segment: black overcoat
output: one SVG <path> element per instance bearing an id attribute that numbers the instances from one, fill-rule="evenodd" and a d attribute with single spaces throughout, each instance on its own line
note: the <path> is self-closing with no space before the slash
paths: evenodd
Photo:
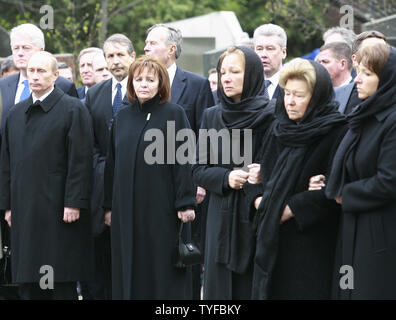
<path id="1" fill-rule="evenodd" d="M 269 299 L 330 299 L 338 225 L 341 209 L 339 205 L 333 200 L 328 200 L 324 194 L 324 190 L 308 191 L 309 179 L 313 176 L 320 174 L 327 176 L 330 172 L 332 160 L 339 144 L 345 134 L 347 127 L 344 122 L 335 126 L 324 136 L 311 144 L 306 151 L 302 167 L 291 195 L 286 202 L 295 216 L 280 225 L 279 234 L 278 254 L 270 284 Z M 284 147 L 272 132 L 260 160 L 261 168 L 261 176 L 264 186 L 269 177 L 276 162 Z"/>
<path id="2" fill-rule="evenodd" d="M 205 267 L 204 280 L 204 298 L 209 300 L 218 299 L 226 300 L 235 299 L 249 299 L 251 294 L 252 267 L 254 248 L 254 237 L 255 233 L 253 221 L 248 214 L 248 210 L 244 206 L 248 201 L 243 190 L 233 190 L 228 183 L 228 177 L 233 168 L 242 167 L 227 156 L 232 154 L 232 147 L 227 145 L 223 146 L 223 139 L 208 140 L 207 152 L 200 151 L 198 162 L 193 167 L 193 177 L 195 183 L 210 192 L 206 228 L 205 251 L 204 263 Z M 247 251 L 245 256 L 250 262 L 241 273 L 232 271 L 223 263 L 219 263 L 219 255 L 227 255 L 219 240 L 229 237 L 236 227 L 244 239 L 240 247 Z M 201 130 L 228 130 L 222 116 L 221 104 L 205 109 L 202 121 Z M 272 114 L 267 116 L 268 122 L 252 131 L 252 154 L 254 158 L 265 133 L 274 118 Z M 238 223 L 232 222 L 229 215 L 239 214 Z M 233 201 L 237 196 L 240 200 L 240 206 L 236 209 Z M 198 145 L 198 149 L 202 149 L 202 145 Z M 227 149 L 229 153 L 222 154 Z M 199 162 L 206 158 L 207 161 Z M 241 255 L 236 260 L 241 260 Z"/>
<path id="3" fill-rule="evenodd" d="M 396 191 L 396 106 L 392 106 L 366 119 L 361 130 L 361 137 L 356 146 L 354 156 L 346 159 L 346 168 L 349 178 L 342 191 L 342 208 L 343 212 L 341 228 L 341 236 L 342 240 L 338 253 L 338 260 L 335 270 L 335 298 L 356 299 L 396 299 Z M 353 290 L 344 290 L 340 289 L 339 283 L 344 273 L 339 273 L 341 265 L 353 266 Z"/>
<path id="4" fill-rule="evenodd" d="M 38 282 L 43 275 L 40 271 L 40 266 L 47 265 L 53 266 L 55 282 L 63 282 L 90 279 L 92 263 L 92 245 L 90 241 L 90 218 L 88 212 L 91 177 L 93 139 L 90 116 L 87 109 L 78 99 L 69 96 L 57 88 L 39 105 L 32 106 L 32 97 L 16 105 L 12 108 L 6 121 L 2 143 L 0 178 L 0 208 L 4 210 L 11 209 L 12 278 L 15 283 Z M 80 208 L 80 218 L 76 222 L 68 223 L 63 222 L 64 207 L 73 207 Z"/>
<path id="5" fill-rule="evenodd" d="M 185 269 L 178 269 L 173 266 L 172 259 L 177 238 L 180 221 L 177 214 L 178 210 L 195 207 L 195 193 L 192 181 L 190 164 L 180 164 L 176 161 L 167 160 L 167 140 L 176 141 L 167 132 L 167 121 L 172 121 L 175 126 L 175 132 L 190 128 L 185 112 L 180 106 L 169 103 L 159 104 L 158 96 L 140 106 L 138 103 L 125 105 L 116 115 L 112 126 L 105 171 L 105 197 L 104 208 L 112 210 L 111 238 L 113 299 L 191 299 L 191 274 Z M 152 132 L 163 133 L 165 155 L 163 164 L 157 163 L 150 164 L 146 153 L 156 138 L 144 137 L 148 130 Z M 176 151 L 181 142 L 177 142 L 175 146 Z M 169 147 L 170 154 L 175 155 L 174 151 Z M 160 152 L 158 148 L 156 155 Z"/>

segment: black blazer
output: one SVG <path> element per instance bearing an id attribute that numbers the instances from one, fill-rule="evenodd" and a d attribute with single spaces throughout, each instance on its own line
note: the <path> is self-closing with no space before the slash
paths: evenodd
<path id="1" fill-rule="evenodd" d="M 209 81 L 205 78 L 196 74 L 189 72 L 177 67 L 176 73 L 171 88 L 171 102 L 179 105 L 183 107 L 186 113 L 192 129 L 197 134 L 201 124 L 202 115 L 205 109 L 214 105 L 213 95 L 211 91 Z"/>
<path id="2" fill-rule="evenodd" d="M 86 95 L 85 92 L 85 88 L 87 87 L 83 86 L 78 88 L 77 89 L 78 98 L 81 100 L 83 100 L 84 99 Z"/>
<path id="3" fill-rule="evenodd" d="M 2 107 L 1 128 L 3 128 L 6 119 L 8 115 L 10 109 L 14 104 L 17 87 L 19 79 L 19 72 L 18 74 L 14 74 L 1 79 L 0 80 L 0 88 L 2 99 Z M 64 92 L 73 97 L 77 97 L 77 92 L 74 83 L 70 81 L 63 77 L 59 76 L 55 82 L 55 87 L 59 88 Z"/>

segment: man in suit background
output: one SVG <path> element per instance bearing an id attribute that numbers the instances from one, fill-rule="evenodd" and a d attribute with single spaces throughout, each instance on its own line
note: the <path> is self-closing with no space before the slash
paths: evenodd
<path id="1" fill-rule="evenodd" d="M 287 36 L 285 30 L 280 26 L 273 24 L 264 24 L 255 29 L 253 37 L 254 43 L 255 51 L 260 58 L 263 65 L 266 89 L 265 95 L 270 99 L 283 99 L 283 91 L 279 86 L 279 81 L 282 65 L 282 61 L 286 58 L 287 52 Z"/>
<path id="2" fill-rule="evenodd" d="M 58 62 L 57 64 L 58 68 L 59 76 L 61 76 L 73 82 L 74 82 L 73 70 L 72 69 L 67 63 L 63 62 Z"/>
<path id="3" fill-rule="evenodd" d="M 94 55 L 92 62 L 92 65 L 94 74 L 95 84 L 97 84 L 103 81 L 107 80 L 111 78 L 111 74 L 109 71 L 103 52 Z"/>
<path id="4" fill-rule="evenodd" d="M 325 67 L 329 74 L 334 88 L 340 87 L 348 84 L 352 82 L 351 69 L 352 71 L 352 52 L 350 46 L 344 42 L 332 42 L 326 44 L 320 48 L 320 52 L 317 57 L 316 60 Z"/>
<path id="5" fill-rule="evenodd" d="M 2 94 L 3 112 L 2 110 L 1 128 L 3 128 L 4 123 L 10 109 L 17 103 L 29 97 L 31 91 L 28 85 L 26 69 L 28 60 L 35 52 L 44 50 L 45 46 L 44 38 L 44 34 L 39 28 L 32 24 L 21 24 L 10 31 L 10 41 L 13 59 L 16 66 L 20 71 L 19 73 L 0 79 L 0 89 Z M 77 97 L 77 92 L 74 84 L 70 81 L 62 77 L 58 77 L 55 83 L 55 86 L 71 96 Z"/>
<path id="6" fill-rule="evenodd" d="M 146 56 L 155 56 L 162 62 L 167 69 L 170 80 L 171 88 L 171 102 L 179 105 L 183 107 L 185 111 L 191 127 L 194 131 L 197 138 L 200 127 L 202 116 L 205 109 L 214 105 L 214 101 L 210 86 L 208 79 L 196 74 L 184 70 L 177 66 L 176 61 L 181 54 L 182 48 L 182 36 L 181 31 L 163 24 L 155 24 L 147 30 L 146 44 L 144 48 Z M 196 218 L 192 224 L 192 234 L 203 239 L 205 234 L 206 212 L 207 196 L 205 201 L 206 192 L 202 187 L 197 187 L 197 203 L 201 205 L 197 209 L 197 214 Z M 200 266 L 194 266 L 193 271 L 193 299 L 200 299 L 200 279 L 201 273 Z"/>
<path id="7" fill-rule="evenodd" d="M 82 284 L 82 293 L 84 299 L 111 299 L 111 274 L 110 233 L 111 217 L 109 213 L 105 215 L 102 208 L 104 183 L 103 178 L 107 148 L 109 131 L 112 121 L 113 116 L 118 112 L 127 91 L 128 73 L 129 67 L 135 59 L 136 54 L 132 42 L 125 35 L 119 34 L 114 34 L 105 40 L 103 49 L 108 68 L 113 76 L 109 79 L 101 82 L 93 86 L 87 91 L 85 103 L 91 114 L 94 132 L 94 142 L 95 146 L 94 155 L 94 177 L 91 204 L 92 218 L 93 222 L 95 265 L 95 282 Z"/>
<path id="8" fill-rule="evenodd" d="M 84 49 L 80 52 L 78 57 L 79 67 L 80 76 L 82 81 L 83 86 L 78 88 L 77 91 L 79 99 L 81 100 L 85 99 L 86 91 L 95 84 L 94 74 L 92 62 L 94 56 L 99 53 L 103 54 L 103 51 L 101 49 L 94 47 L 90 47 Z"/>
<path id="9" fill-rule="evenodd" d="M 210 88 L 209 80 L 201 76 L 182 69 L 176 65 L 176 61 L 181 54 L 182 36 L 180 30 L 161 24 L 156 24 L 147 30 L 146 44 L 144 48 L 146 56 L 156 56 L 164 65 L 167 69 L 169 75 L 171 86 L 171 102 L 178 104 L 184 108 L 190 123 L 192 130 L 197 134 L 200 127 L 202 114 L 205 109 L 214 105 L 213 97 Z"/>

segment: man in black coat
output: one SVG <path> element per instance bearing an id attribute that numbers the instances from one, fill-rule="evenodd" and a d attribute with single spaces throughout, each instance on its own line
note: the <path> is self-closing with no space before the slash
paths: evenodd
<path id="1" fill-rule="evenodd" d="M 39 51 L 33 54 L 28 63 L 27 74 L 32 93 L 28 98 L 14 106 L 5 122 L 2 144 L 0 168 L 0 209 L 6 211 L 5 218 L 11 228 L 12 260 L 12 274 L 13 282 L 20 284 L 20 297 L 27 300 L 44 299 L 77 299 L 76 280 L 88 280 L 92 273 L 92 244 L 90 238 L 89 196 L 90 190 L 93 140 L 92 129 L 88 110 L 78 99 L 69 96 L 55 86 L 55 81 L 58 74 L 56 58 L 48 52 Z"/>
<path id="2" fill-rule="evenodd" d="M 95 84 L 95 77 L 93 67 L 93 57 L 97 54 L 102 54 L 103 56 L 103 52 L 101 49 L 94 47 L 90 47 L 84 49 L 80 51 L 78 58 L 79 66 L 79 71 L 81 79 L 83 86 L 78 88 L 77 87 L 78 98 L 84 102 L 87 90 Z"/>
<path id="3" fill-rule="evenodd" d="M 253 38 L 254 42 L 255 51 L 261 59 L 263 65 L 266 90 L 265 94 L 270 99 L 283 99 L 283 89 L 279 87 L 279 81 L 282 65 L 282 61 L 286 58 L 287 50 L 287 35 L 283 28 L 277 25 L 271 24 L 264 24 L 255 29 Z"/>
<path id="4" fill-rule="evenodd" d="M 91 299 L 111 299 L 111 268 L 110 245 L 110 230 L 111 218 L 110 214 L 105 215 L 102 208 L 104 183 L 103 178 L 109 135 L 109 128 L 111 125 L 113 117 L 121 106 L 127 90 L 128 74 L 129 67 L 135 59 L 136 54 L 132 42 L 125 35 L 119 34 L 114 34 L 105 40 L 103 48 L 108 67 L 112 74 L 112 78 L 99 83 L 90 88 L 87 92 L 85 102 L 91 114 L 94 133 L 94 178 L 92 196 L 91 202 L 92 206 L 93 229 L 95 242 L 95 281 L 88 284 L 83 284 L 83 297 Z"/>
<path id="5" fill-rule="evenodd" d="M 39 28 L 32 24 L 22 24 L 12 29 L 10 33 L 10 40 L 12 53 L 15 65 L 20 71 L 19 73 L 0 79 L 0 90 L 2 94 L 2 102 L 3 106 L 1 124 L 1 128 L 2 128 L 10 110 L 15 104 L 27 98 L 30 94 L 30 89 L 27 85 L 27 80 L 26 69 L 29 58 L 37 51 L 44 50 L 45 46 L 44 38 L 44 34 Z M 77 97 L 77 92 L 74 83 L 62 77 L 58 77 L 55 82 L 55 86 L 71 96 Z"/>
<path id="6" fill-rule="evenodd" d="M 146 56 L 156 56 L 166 67 L 169 75 L 171 86 L 171 102 L 182 106 L 185 111 L 190 124 L 191 128 L 195 133 L 197 138 L 201 123 L 202 116 L 205 109 L 214 105 L 214 101 L 210 86 L 208 79 L 201 76 L 182 69 L 176 65 L 176 61 L 181 53 L 182 36 L 181 31 L 163 24 L 155 24 L 147 30 L 146 44 L 144 49 Z M 192 225 L 194 235 L 200 232 L 204 233 L 205 219 L 205 211 L 199 206 L 197 211 L 202 213 L 197 215 L 195 220 Z M 199 271 L 195 271 L 194 277 L 196 282 L 194 292 L 194 299 L 199 299 L 200 290 L 199 277 Z M 197 204 L 203 203 L 206 193 L 203 188 L 197 187 Z"/>

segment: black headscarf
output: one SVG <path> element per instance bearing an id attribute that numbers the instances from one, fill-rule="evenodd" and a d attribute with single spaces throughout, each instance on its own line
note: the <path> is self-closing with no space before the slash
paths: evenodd
<path id="1" fill-rule="evenodd" d="M 242 51 L 245 57 L 245 67 L 243 89 L 240 102 L 234 102 L 231 98 L 227 97 L 221 85 L 221 66 L 220 59 L 217 66 L 218 78 L 219 83 L 217 92 L 220 102 L 222 114 L 222 118 L 227 128 L 232 129 L 249 129 L 254 128 L 261 124 L 264 118 L 268 117 L 268 113 L 273 113 L 272 108 L 266 108 L 270 101 L 264 95 L 265 88 L 263 67 L 260 59 L 254 51 L 245 47 L 236 47 Z"/>
<path id="2" fill-rule="evenodd" d="M 343 188 L 347 181 L 346 165 L 345 164 L 347 158 L 355 149 L 355 147 L 360 139 L 362 127 L 362 122 L 368 118 L 396 105 L 396 74 L 395 70 L 396 62 L 396 49 L 392 47 L 389 57 L 380 76 L 378 87 L 377 91 L 357 106 L 355 110 L 347 116 L 350 129 L 346 134 L 337 151 L 333 161 L 331 173 L 328 180 L 325 193 L 329 199 L 334 199 L 341 196 Z"/>
<path id="3" fill-rule="evenodd" d="M 336 126 L 346 123 L 345 117 L 338 112 L 338 103 L 333 101 L 334 93 L 330 77 L 325 68 L 316 62 L 310 61 L 315 70 L 316 80 L 312 96 L 304 116 L 299 124 L 289 119 L 283 101 L 278 103 L 276 111 L 277 119 L 274 123 L 272 132 L 263 143 L 264 146 L 269 145 L 273 139 L 277 139 L 283 146 L 282 150 L 273 169 L 264 187 L 263 197 L 257 215 L 259 219 L 257 233 L 257 247 L 254 260 L 253 291 L 252 295 L 253 299 L 269 299 L 269 286 L 277 256 L 280 220 L 287 201 L 293 191 L 300 173 L 304 165 L 304 158 L 310 145 L 321 139 Z M 265 152 L 272 152 L 264 147 L 264 163 L 266 158 Z"/>
<path id="4" fill-rule="evenodd" d="M 263 133 L 269 130 L 270 126 L 274 119 L 274 103 L 269 101 L 264 95 L 264 75 L 261 61 L 255 52 L 250 49 L 243 47 L 236 47 L 244 53 L 245 59 L 245 65 L 243 89 L 240 102 L 235 102 L 226 96 L 221 86 L 218 86 L 218 93 L 220 100 L 220 104 L 222 119 L 225 127 L 229 129 L 252 129 L 253 133 L 253 158 L 256 152 L 255 147 L 255 141 L 261 141 Z M 219 222 L 220 228 L 217 235 L 216 262 L 224 264 L 231 271 L 241 274 L 245 272 L 251 263 L 254 252 L 254 240 L 255 232 L 253 224 L 247 223 L 249 213 L 244 196 L 244 191 L 231 189 L 223 198 L 224 204 L 220 207 L 224 208 Z M 244 150 L 243 141 L 245 140 L 240 135 L 240 150 Z M 221 66 L 219 61 L 217 69 L 220 75 Z"/>

